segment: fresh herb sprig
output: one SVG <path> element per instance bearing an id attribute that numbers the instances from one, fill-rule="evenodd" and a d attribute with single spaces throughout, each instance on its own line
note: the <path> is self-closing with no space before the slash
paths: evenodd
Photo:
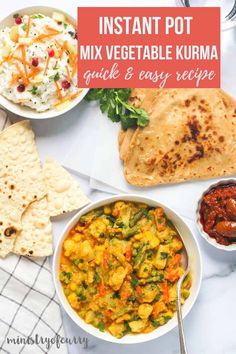
<path id="1" fill-rule="evenodd" d="M 121 127 L 125 130 L 131 127 L 136 127 L 138 126 L 143 127 L 147 126 L 149 122 L 149 118 L 148 114 L 144 109 L 131 106 L 127 103 L 131 93 L 131 89 L 123 89 L 91 89 L 85 97 L 87 101 L 99 101 L 100 108 L 103 113 L 107 113 L 108 117 L 114 122 L 121 122 Z"/>

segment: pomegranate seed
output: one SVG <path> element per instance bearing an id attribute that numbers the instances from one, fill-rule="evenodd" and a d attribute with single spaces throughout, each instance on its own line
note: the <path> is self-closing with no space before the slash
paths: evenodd
<path id="1" fill-rule="evenodd" d="M 64 80 L 61 85 L 62 85 L 62 88 L 65 89 L 69 89 L 71 85 L 69 81 L 65 80 Z"/>
<path id="2" fill-rule="evenodd" d="M 54 57 L 55 53 L 53 49 L 49 50 L 48 53 L 49 57 Z"/>
<path id="3" fill-rule="evenodd" d="M 17 86 L 17 91 L 20 92 L 24 92 L 25 90 L 25 85 L 23 84 L 21 84 Z"/>
<path id="4" fill-rule="evenodd" d="M 16 17 L 15 19 L 15 23 L 18 25 L 20 25 L 22 22 L 22 18 L 20 17 Z"/>
<path id="5" fill-rule="evenodd" d="M 32 64 L 35 68 L 36 67 L 39 65 L 39 61 L 38 58 L 33 58 L 32 60 Z"/>

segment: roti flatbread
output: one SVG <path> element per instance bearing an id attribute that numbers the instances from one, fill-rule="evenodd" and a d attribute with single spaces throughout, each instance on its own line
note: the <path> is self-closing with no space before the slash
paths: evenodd
<path id="1" fill-rule="evenodd" d="M 79 185 L 77 181 L 57 162 L 51 158 L 47 158 L 43 167 L 43 171 L 44 179 L 46 186 L 47 190 L 47 194 L 48 208 L 50 216 L 57 216 L 62 214 L 68 212 L 78 209 L 84 206 L 90 202 L 89 200 L 81 190 Z"/>
<path id="2" fill-rule="evenodd" d="M 163 89 L 151 103 L 150 114 L 150 124 L 144 128 L 137 128 L 133 133 L 125 153 L 121 153 L 124 160 L 124 173 L 127 180 L 130 184 L 143 187 L 164 183 L 174 183 L 196 179 L 202 179 L 230 175 L 236 172 L 236 117 L 236 102 L 221 90 L 215 89 Z"/>
<path id="3" fill-rule="evenodd" d="M 21 121 L 9 127 L 0 133 L 0 205 L 1 209 L 0 224 L 0 256 L 5 257 L 9 252 L 13 250 L 15 240 L 22 228 L 21 223 L 21 219 L 22 215 L 30 203 L 42 199 L 46 193 L 39 157 L 34 138 L 34 134 L 31 128 L 29 121 Z"/>

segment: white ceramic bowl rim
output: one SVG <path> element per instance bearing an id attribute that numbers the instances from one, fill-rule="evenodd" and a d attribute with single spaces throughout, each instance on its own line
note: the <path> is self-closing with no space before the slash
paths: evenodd
<path id="1" fill-rule="evenodd" d="M 28 107 L 20 105 L 11 101 L 4 97 L 5 96 L 0 95 L 0 105 L 4 108 L 13 113 L 17 115 L 25 118 L 36 119 L 43 119 L 54 118 L 66 113 L 73 108 L 80 102 L 81 102 L 89 90 L 90 89 L 84 88 L 79 96 L 72 100 L 70 104 L 63 109 L 59 110 L 55 109 L 51 109 L 43 112 L 38 112 Z M 32 14 L 41 12 L 41 13 L 50 17 L 54 11 L 59 12 L 65 14 L 66 18 L 67 18 L 76 23 L 76 20 L 70 15 L 64 11 L 64 10 L 48 6 L 33 6 L 17 9 L 6 17 L 0 20 L 0 29 L 1 29 L 8 25 L 12 22 L 13 16 L 15 13 L 22 14 Z"/>
<path id="2" fill-rule="evenodd" d="M 193 282 L 190 293 L 190 297 L 186 301 L 182 309 L 184 318 L 189 313 L 196 300 L 200 289 L 202 274 L 202 263 L 200 251 L 197 241 L 192 232 L 179 215 L 171 209 L 160 203 L 152 199 L 133 194 L 131 195 L 126 194 L 124 195 L 118 195 L 100 200 L 90 204 L 78 212 L 69 222 L 64 229 L 58 241 L 53 258 L 53 277 L 54 283 L 58 297 L 64 309 L 71 318 L 77 325 L 88 333 L 91 334 L 100 339 L 115 343 L 124 344 L 140 343 L 155 339 L 165 334 L 177 326 L 177 318 L 176 313 L 174 316 L 168 323 L 147 334 L 127 335 L 120 339 L 117 339 L 107 332 L 101 332 L 91 325 L 85 323 L 70 306 L 65 296 L 58 276 L 59 268 L 59 260 L 62 244 L 70 229 L 76 224 L 80 217 L 91 210 L 119 200 L 124 200 L 138 202 L 143 202 L 152 206 L 160 206 L 164 208 L 166 215 L 171 214 L 171 219 L 178 228 L 181 225 L 185 231 L 184 235 L 185 242 L 187 241 L 191 248 L 186 245 L 190 253 L 190 261 L 194 269 L 191 269 L 193 280 Z M 173 219 L 175 216 L 175 222 Z"/>
<path id="3" fill-rule="evenodd" d="M 200 210 L 203 199 L 207 193 L 217 186 L 223 186 L 221 185 L 231 184 L 231 183 L 236 185 L 236 178 L 227 178 L 229 179 L 224 179 L 214 183 L 209 186 L 203 193 L 201 197 L 198 202 L 197 207 L 196 215 L 197 217 L 197 225 L 200 233 L 203 238 L 210 244 L 218 249 L 226 251 L 236 251 L 236 242 L 230 245 L 226 246 L 218 243 L 215 239 L 211 237 L 204 231 L 203 226 L 200 220 Z"/>

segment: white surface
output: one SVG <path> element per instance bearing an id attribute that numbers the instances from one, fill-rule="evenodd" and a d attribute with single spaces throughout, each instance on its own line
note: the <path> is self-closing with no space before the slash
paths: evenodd
<path id="1" fill-rule="evenodd" d="M 184 222 L 181 217 L 172 210 L 162 204 L 157 203 L 155 200 L 142 197 L 138 195 L 120 195 L 109 197 L 102 201 L 93 203 L 84 208 L 75 215 L 66 226 L 62 233 L 57 246 L 54 252 L 53 263 L 53 268 L 54 282 L 58 296 L 64 308 L 69 316 L 82 328 L 100 339 L 115 343 L 129 344 L 136 343 L 140 343 L 160 337 L 168 332 L 177 326 L 177 318 L 176 314 L 167 324 L 147 334 L 131 335 L 127 335 L 120 339 L 115 338 L 109 332 L 100 332 L 96 329 L 79 318 L 68 302 L 64 294 L 63 288 L 59 280 L 59 275 L 58 273 L 60 256 L 63 242 L 67 236 L 72 227 L 74 227 L 82 215 L 83 215 L 90 211 L 100 207 L 121 200 L 123 200 L 144 203 L 150 206 L 154 207 L 158 206 L 164 208 L 166 216 L 172 221 L 183 238 L 184 244 L 188 253 L 190 261 L 190 269 L 193 279 L 190 295 L 182 309 L 183 318 L 187 315 L 193 306 L 198 295 L 201 283 L 202 271 L 202 266 L 200 252 L 198 245 L 193 234 Z"/>
<path id="2" fill-rule="evenodd" d="M 235 328 L 236 308 L 235 304 L 236 282 L 236 260 L 235 253 L 228 253 L 215 249 L 199 236 L 192 211 L 195 209 L 196 193 L 184 183 L 182 192 L 177 195 L 173 192 L 171 204 L 165 201 L 171 208 L 175 200 L 176 205 L 175 209 L 186 217 L 189 225 L 199 240 L 203 258 L 203 282 L 197 302 L 185 321 L 185 325 L 189 354 L 236 354 Z M 81 168 L 85 174 L 91 171 L 93 152 L 97 149 L 96 132 L 100 129 L 98 117 L 105 123 L 106 118 L 101 116 L 98 110 L 94 110 L 92 106 L 82 103 L 67 114 L 55 119 L 38 122 L 34 121 L 33 126 L 37 136 L 37 140 L 42 160 L 45 155 L 50 155 L 61 162 L 70 151 L 70 164 Z M 119 354 L 123 352 L 129 354 L 141 354 L 145 352 L 152 354 L 179 354 L 178 337 L 178 331 L 174 330 L 162 338 L 142 344 L 120 346 L 116 344 L 107 343 L 88 334 L 89 346 L 85 351 L 82 345 L 69 345 L 69 354 Z M 78 5 L 85 6 L 112 6 L 170 6 L 175 5 L 175 0 L 169 0 L 120 0 L 111 2 L 107 0 L 71 0 L 66 2 L 62 0 L 50 0 L 50 6 L 64 9 L 73 16 Z M 236 96 L 236 88 L 235 84 L 236 74 L 235 64 L 236 48 L 235 44 L 236 30 L 231 30 L 222 34 L 223 66 L 223 78 L 222 83 L 224 88 Z M 14 0 L 3 3 L 1 7 L 1 18 L 21 7 L 34 5 L 34 0 L 24 0 L 20 2 Z M 68 337 L 86 336 L 85 332 L 77 327 L 64 312 L 64 319 L 65 329 Z M 89 187 L 89 181 L 78 174 L 78 178 L 82 188 L 93 201 L 106 197 L 106 193 L 96 192 Z M 66 223 L 71 216 L 58 219 L 54 226 L 54 236 L 55 242 Z M 40 5 L 48 5 L 48 0 L 41 0 Z M 104 167 L 103 156 L 99 156 L 100 164 Z M 91 121 L 93 129 L 89 127 Z M 154 198 L 159 199 L 157 193 Z M 112 170 L 110 165 L 108 173 Z M 108 151 L 111 146 L 107 146 Z M 87 161 L 86 166 L 83 161 Z"/>

